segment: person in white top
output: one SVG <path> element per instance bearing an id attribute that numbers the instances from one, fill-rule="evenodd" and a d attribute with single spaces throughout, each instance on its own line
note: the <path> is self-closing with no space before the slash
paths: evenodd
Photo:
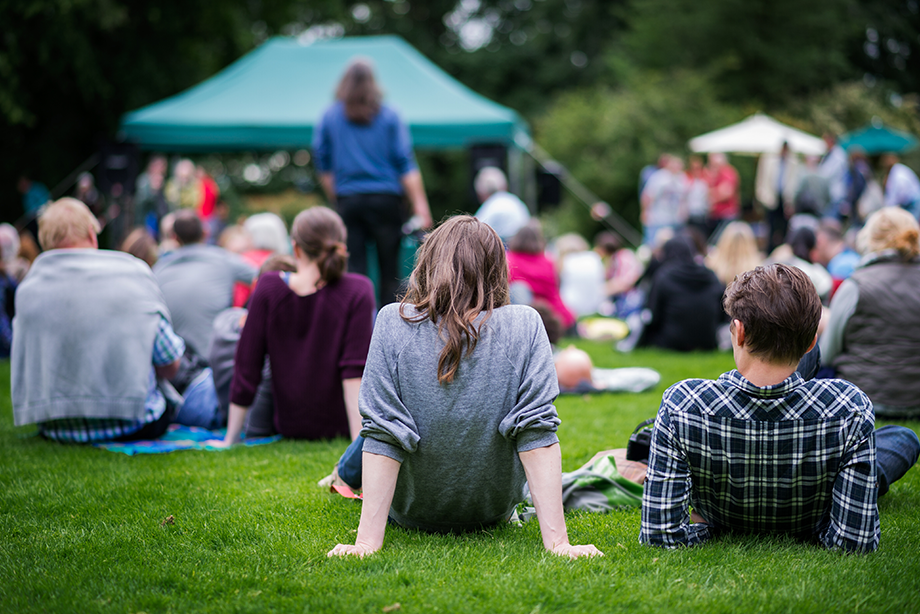
<path id="1" fill-rule="evenodd" d="M 898 156 L 894 154 L 887 154 L 881 158 L 881 167 L 889 169 L 884 192 L 884 202 L 885 206 L 901 207 L 911 213 L 915 218 L 920 217 L 920 180 L 914 171 L 900 162 Z"/>
<path id="2" fill-rule="evenodd" d="M 516 196 L 508 192 L 507 179 L 503 171 L 495 167 L 484 167 L 477 174 L 474 180 L 474 188 L 482 205 L 475 213 L 475 217 L 492 227 L 507 246 L 508 242 L 530 219 L 530 212 L 527 206 Z"/>
<path id="3" fill-rule="evenodd" d="M 642 219 L 645 243 L 651 245 L 660 230 L 668 228 L 675 230 L 683 226 L 687 220 L 687 195 L 690 184 L 683 170 L 683 160 L 677 156 L 669 155 L 665 166 L 652 174 L 643 189 L 641 197 Z"/>

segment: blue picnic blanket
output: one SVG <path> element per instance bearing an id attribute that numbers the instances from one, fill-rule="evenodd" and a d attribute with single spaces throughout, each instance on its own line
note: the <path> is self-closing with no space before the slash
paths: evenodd
<path id="1" fill-rule="evenodd" d="M 206 444 L 207 440 L 223 439 L 225 435 L 225 430 L 210 430 L 198 427 L 191 427 L 175 424 L 171 424 L 164 435 L 158 439 L 154 440 L 123 442 L 105 442 L 93 444 L 95 447 L 132 456 L 140 454 L 160 454 L 180 450 L 204 450 L 211 451 L 228 449 L 213 446 Z M 281 439 L 281 435 L 247 439 L 242 440 L 241 445 L 250 446 L 261 445 L 271 443 Z"/>

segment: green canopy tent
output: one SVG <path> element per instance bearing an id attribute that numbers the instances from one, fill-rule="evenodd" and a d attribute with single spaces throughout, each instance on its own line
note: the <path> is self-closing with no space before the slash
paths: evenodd
<path id="1" fill-rule="evenodd" d="M 885 126 L 878 120 L 869 125 L 841 136 L 840 141 L 841 146 L 847 150 L 856 147 L 860 148 L 868 154 L 893 153 L 901 153 L 914 149 L 918 143 L 918 139 L 911 134 Z"/>
<path id="2" fill-rule="evenodd" d="M 517 137 L 527 142 L 528 127 L 515 111 L 490 101 L 461 84 L 396 35 L 334 39 L 303 44 L 294 38 L 275 37 L 207 80 L 179 94 L 126 114 L 122 119 L 120 136 L 144 149 L 177 152 L 212 152 L 309 148 L 314 125 L 333 98 L 335 88 L 347 65 L 356 57 L 370 58 L 388 104 L 394 106 L 409 126 L 415 147 L 423 149 L 453 149 L 483 142 L 512 145 Z"/>

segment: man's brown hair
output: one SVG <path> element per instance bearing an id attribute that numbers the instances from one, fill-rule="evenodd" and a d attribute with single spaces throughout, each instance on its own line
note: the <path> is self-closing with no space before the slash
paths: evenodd
<path id="1" fill-rule="evenodd" d="M 774 264 L 767 266 L 761 266 L 737 276 L 726 288 L 723 301 L 724 310 L 733 320 L 737 319 L 743 324 L 746 344 L 750 352 L 771 363 L 795 364 L 805 355 L 815 338 L 822 311 L 821 303 L 813 283 L 802 270 L 782 264 Z"/>

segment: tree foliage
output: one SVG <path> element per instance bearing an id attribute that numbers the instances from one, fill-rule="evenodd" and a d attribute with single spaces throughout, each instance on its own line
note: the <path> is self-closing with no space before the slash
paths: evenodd
<path id="1" fill-rule="evenodd" d="M 637 181 L 642 167 L 656 160 L 663 151 L 684 155 L 687 140 L 710 129 L 742 119 L 745 114 L 741 108 L 721 103 L 716 99 L 707 79 L 698 73 L 684 70 L 668 73 L 644 72 L 617 88 L 599 86 L 564 94 L 536 126 L 536 139 L 589 188 L 634 224 L 638 225 Z"/>

